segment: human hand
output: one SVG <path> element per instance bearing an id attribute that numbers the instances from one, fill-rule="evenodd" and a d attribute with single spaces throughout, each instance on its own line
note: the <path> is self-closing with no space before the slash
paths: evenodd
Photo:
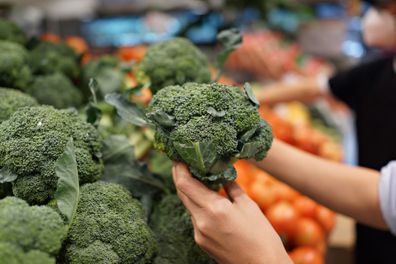
<path id="1" fill-rule="evenodd" d="M 244 193 L 237 183 L 230 183 L 224 187 L 230 199 L 225 198 L 217 193 L 210 190 L 197 180 L 193 178 L 185 165 L 181 163 L 174 163 L 172 171 L 175 184 L 180 198 L 190 213 L 194 229 L 194 237 L 198 245 L 215 259 L 218 263 L 227 264 L 274 264 L 291 263 L 279 237 L 274 230 L 255 203 Z"/>

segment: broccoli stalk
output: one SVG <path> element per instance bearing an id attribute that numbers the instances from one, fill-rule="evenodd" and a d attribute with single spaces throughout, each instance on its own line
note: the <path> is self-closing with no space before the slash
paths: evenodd
<path id="1" fill-rule="evenodd" d="M 211 76 L 207 57 L 187 39 L 179 38 L 175 38 L 151 46 L 148 50 L 138 68 L 150 79 L 150 88 L 154 94 L 164 87 L 171 85 L 180 85 L 189 82 L 206 83 L 210 82 Z"/>

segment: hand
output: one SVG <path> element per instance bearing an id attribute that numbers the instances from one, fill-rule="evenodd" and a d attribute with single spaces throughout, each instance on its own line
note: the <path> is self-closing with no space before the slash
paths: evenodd
<path id="1" fill-rule="evenodd" d="M 250 199 L 236 183 L 231 183 L 224 187 L 231 200 L 229 200 L 210 190 L 197 180 L 193 178 L 185 165 L 181 163 L 174 163 L 173 170 L 173 178 L 180 198 L 190 213 L 194 227 L 194 236 L 195 240 L 199 246 L 213 257 L 218 263 L 227 264 L 273 264 L 291 263 L 279 237 L 256 204 Z"/>

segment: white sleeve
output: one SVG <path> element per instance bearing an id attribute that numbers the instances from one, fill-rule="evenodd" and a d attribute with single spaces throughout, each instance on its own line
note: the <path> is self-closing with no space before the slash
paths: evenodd
<path id="1" fill-rule="evenodd" d="M 383 216 L 385 221 L 393 234 L 396 235 L 396 161 L 392 161 L 386 166 L 381 170 L 381 173 L 379 187 L 380 205 Z"/>

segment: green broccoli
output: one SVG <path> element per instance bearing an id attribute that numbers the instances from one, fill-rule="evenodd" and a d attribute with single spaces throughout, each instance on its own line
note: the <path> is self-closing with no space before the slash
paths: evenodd
<path id="1" fill-rule="evenodd" d="M 27 44 L 27 38 L 24 32 L 14 23 L 10 21 L 6 20 L 0 18 L 0 40 L 6 40 L 17 43 L 23 45 Z"/>
<path id="2" fill-rule="evenodd" d="M 81 187 L 81 194 L 76 216 L 73 220 L 66 241 L 64 250 L 66 263 L 75 264 L 112 264 L 133 263 L 140 264 L 151 263 L 156 249 L 156 245 L 154 236 L 145 221 L 143 209 L 139 202 L 131 197 L 130 193 L 120 185 L 112 183 L 98 182 L 90 184 L 86 184 Z"/>
<path id="3" fill-rule="evenodd" d="M 108 93 L 115 92 L 119 91 L 124 88 L 125 73 L 120 69 L 120 61 L 116 57 L 109 55 L 105 55 L 96 60 L 89 61 L 89 62 L 82 66 L 81 75 L 81 89 L 87 99 L 91 95 L 89 87 L 89 82 L 91 78 L 95 78 L 99 85 L 100 90 L 98 96 L 101 98 Z"/>
<path id="4" fill-rule="evenodd" d="M 82 95 L 80 90 L 76 88 L 68 78 L 61 73 L 54 73 L 54 74 L 39 76 L 34 80 L 33 84 L 29 86 L 24 89 L 27 93 L 36 98 L 40 104 L 51 105 L 58 109 L 62 109 L 70 107 L 79 107 L 82 102 Z"/>
<path id="5" fill-rule="evenodd" d="M 0 242 L 0 264 L 55 264 L 55 258 L 51 257 L 47 254 L 37 250 L 32 250 L 26 252 L 16 245 L 5 242 Z"/>
<path id="6" fill-rule="evenodd" d="M 14 88 L 25 88 L 30 82 L 32 77 L 30 68 L 27 64 L 28 58 L 28 54 L 25 48 L 16 43 L 14 43 L 7 41 L 0 41 L 0 86 Z"/>
<path id="7" fill-rule="evenodd" d="M 191 222 L 190 217 L 187 211 L 176 195 L 167 195 L 157 204 L 151 217 L 150 222 L 150 226 L 153 230 L 157 238 L 158 244 L 158 253 L 154 263 L 157 264 L 205 264 L 216 263 L 203 251 L 202 251 L 194 241 L 193 226 Z"/>
<path id="8" fill-rule="evenodd" d="M 42 42 L 35 47 L 34 47 L 30 54 L 29 59 L 29 64 L 34 74 L 40 75 L 51 74 L 56 72 L 60 72 L 64 74 L 69 78 L 73 80 L 77 78 L 79 74 L 79 67 L 77 55 L 75 53 L 72 48 L 63 43 L 58 44 L 49 42 Z"/>
<path id="9" fill-rule="evenodd" d="M 270 126 L 264 121 L 260 119 L 255 98 L 252 98 L 252 94 L 246 90 L 245 94 L 237 87 L 215 84 L 207 84 L 187 83 L 182 86 L 169 86 L 159 91 L 153 98 L 148 109 L 147 116 L 156 126 L 155 145 L 157 149 L 165 152 L 170 159 L 182 161 L 188 164 L 194 176 L 205 183 L 215 186 L 235 179 L 236 175 L 235 170 L 232 164 L 238 159 L 253 159 L 260 160 L 264 158 L 272 143 L 272 134 Z"/>
<path id="10" fill-rule="evenodd" d="M 37 105 L 37 101 L 33 98 L 32 97 L 17 90 L 5 88 L 0 88 L 0 123 L 8 119 L 11 115 L 13 113 L 17 110 L 22 107 L 29 106 L 33 106 Z"/>
<path id="11" fill-rule="evenodd" d="M 180 85 L 189 82 L 206 83 L 210 82 L 211 76 L 207 57 L 196 47 L 191 42 L 186 39 L 180 38 L 176 38 L 156 44 L 150 47 L 148 50 L 139 66 L 141 71 L 150 79 L 151 84 L 150 88 L 154 94 L 164 87 L 171 85 Z"/>
<path id="12" fill-rule="evenodd" d="M 6 249 L 13 245 L 19 247 L 22 252 L 19 254 L 35 255 L 40 255 L 46 260 L 45 256 L 56 256 L 61 248 L 63 240 L 66 236 L 67 230 L 60 215 L 56 211 L 49 207 L 45 206 L 30 206 L 24 201 L 15 197 L 7 197 L 0 201 L 0 242 Z M 0 250 L 0 255 L 7 253 Z M 2 243 L 12 244 L 8 246 Z"/>
<path id="13" fill-rule="evenodd" d="M 32 204 L 44 204 L 53 198 L 56 188 L 58 179 L 55 173 L 55 164 L 57 160 L 62 154 L 67 142 L 71 136 L 74 141 L 80 183 L 94 182 L 101 177 L 103 170 L 103 164 L 101 158 L 102 141 L 97 130 L 92 125 L 87 123 L 80 118 L 77 113 L 65 110 L 57 110 L 50 106 L 38 106 L 21 108 L 17 111 L 7 120 L 0 124 L 0 167 L 8 170 L 17 175 L 17 179 L 12 183 L 13 192 L 15 196 L 22 198 Z"/>

